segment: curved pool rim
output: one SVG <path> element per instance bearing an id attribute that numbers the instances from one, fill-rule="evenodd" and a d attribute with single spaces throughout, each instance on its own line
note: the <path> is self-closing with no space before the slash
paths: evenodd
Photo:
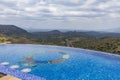
<path id="1" fill-rule="evenodd" d="M 106 52 L 94 50 L 81 48 L 73 47 L 64 46 L 50 45 L 34 44 L 0 44 L 1 45 L 28 45 L 33 46 L 31 45 L 36 46 L 38 46 L 48 48 L 54 48 L 55 50 L 55 48 L 59 49 L 68 50 L 79 51 L 83 51 L 89 54 L 99 56 L 105 57 L 111 59 L 115 60 L 119 60 L 120 62 L 120 55 L 118 54 L 117 54 Z M 92 52 L 92 53 L 91 54 L 91 52 Z"/>

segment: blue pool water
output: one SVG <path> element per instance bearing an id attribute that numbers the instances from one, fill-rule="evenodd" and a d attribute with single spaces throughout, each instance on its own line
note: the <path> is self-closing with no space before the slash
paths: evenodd
<path id="1" fill-rule="evenodd" d="M 21 66 L 16 70 L 22 71 L 20 70 L 27 68 L 31 69 L 31 72 L 28 73 L 31 74 L 45 78 L 47 80 L 120 80 L 120 56 L 107 53 L 100 52 L 88 50 L 81 49 L 75 48 L 71 48 L 52 46 L 33 45 L 28 44 L 24 45 L 20 44 L 15 44 L 13 45 L 0 45 L 0 63 L 5 62 L 9 62 L 10 64 L 6 66 L 9 67 L 13 65 L 17 65 Z"/>

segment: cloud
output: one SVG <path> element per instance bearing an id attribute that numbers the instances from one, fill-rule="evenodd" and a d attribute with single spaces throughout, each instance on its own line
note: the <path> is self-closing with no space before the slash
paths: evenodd
<path id="1" fill-rule="evenodd" d="M 120 14 L 116 13 L 112 13 L 108 15 L 115 18 L 116 18 L 120 17 Z"/>
<path id="2" fill-rule="evenodd" d="M 105 17 L 107 17 L 120 18 L 120 8 L 119 10 L 120 4 L 120 0 L 68 0 L 70 1 L 64 0 L 0 0 L 0 17 L 5 18 L 11 17 L 19 19 L 29 18 L 30 19 L 37 19 L 35 20 L 42 19 L 44 20 L 49 19 L 63 19 L 67 18 L 67 19 L 72 17 L 73 18 L 81 17 L 88 18 Z"/>

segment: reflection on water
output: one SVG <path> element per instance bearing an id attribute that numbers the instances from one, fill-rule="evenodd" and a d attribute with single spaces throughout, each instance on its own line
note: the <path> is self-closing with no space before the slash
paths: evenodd
<path id="1" fill-rule="evenodd" d="M 27 67 L 35 67 L 42 64 L 54 64 L 66 61 L 67 60 L 70 58 L 70 54 L 63 52 L 57 52 L 57 54 L 61 54 L 61 58 L 60 58 L 53 60 L 46 60 L 48 61 L 44 60 L 46 61 L 41 60 L 37 60 L 33 58 L 35 55 L 44 54 L 46 53 L 33 53 L 29 54 L 26 56 L 25 56 L 23 61 L 19 62 L 19 64 Z M 50 52 L 49 50 L 48 52 Z M 54 52 L 55 52 L 55 51 L 54 50 Z M 52 55 L 52 54 L 51 53 L 51 55 Z M 54 55 L 53 54 L 53 56 L 54 56 Z"/>

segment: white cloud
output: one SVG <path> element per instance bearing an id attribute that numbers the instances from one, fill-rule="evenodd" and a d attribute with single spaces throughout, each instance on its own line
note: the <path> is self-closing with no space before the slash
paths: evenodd
<path id="1" fill-rule="evenodd" d="M 112 13 L 108 15 L 112 17 L 115 18 L 120 18 L 120 14 L 116 13 Z"/>
<path id="2" fill-rule="evenodd" d="M 10 24 L 14 24 L 20 26 L 21 26 L 24 28 L 30 28 L 30 29 L 34 27 L 38 29 L 40 28 L 45 29 L 74 29 L 79 30 L 77 29 L 90 30 L 94 30 L 111 29 L 115 27 L 117 27 L 116 28 L 120 26 L 120 0 L 0 0 L 0 23 Z"/>
<path id="3" fill-rule="evenodd" d="M 119 14 L 120 0 L 83 0 L 85 1 L 81 0 L 68 0 L 70 1 L 62 0 L 0 0 L 0 11 L 1 9 L 0 15 L 5 16 L 6 16 L 6 17 L 10 15 L 11 16 L 10 14 L 12 14 L 14 18 L 14 15 L 19 15 L 20 18 L 20 15 L 22 19 L 26 17 L 24 16 L 30 17 L 32 19 L 33 17 L 38 19 L 40 18 L 44 18 L 45 16 L 47 20 L 47 17 L 53 19 L 52 17 L 54 17 L 54 16 L 59 18 L 61 17 L 65 17 L 60 19 L 65 19 L 67 16 L 67 18 L 70 17 L 74 18 L 79 17 L 92 18 L 97 17 L 113 17 L 118 18 L 114 16 L 119 16 L 120 12 Z"/>
<path id="4" fill-rule="evenodd" d="M 120 7 L 120 1 L 116 0 L 111 0 L 105 3 L 102 3 L 98 5 L 98 8 L 103 9 L 109 8 L 117 6 L 118 7 Z"/>

